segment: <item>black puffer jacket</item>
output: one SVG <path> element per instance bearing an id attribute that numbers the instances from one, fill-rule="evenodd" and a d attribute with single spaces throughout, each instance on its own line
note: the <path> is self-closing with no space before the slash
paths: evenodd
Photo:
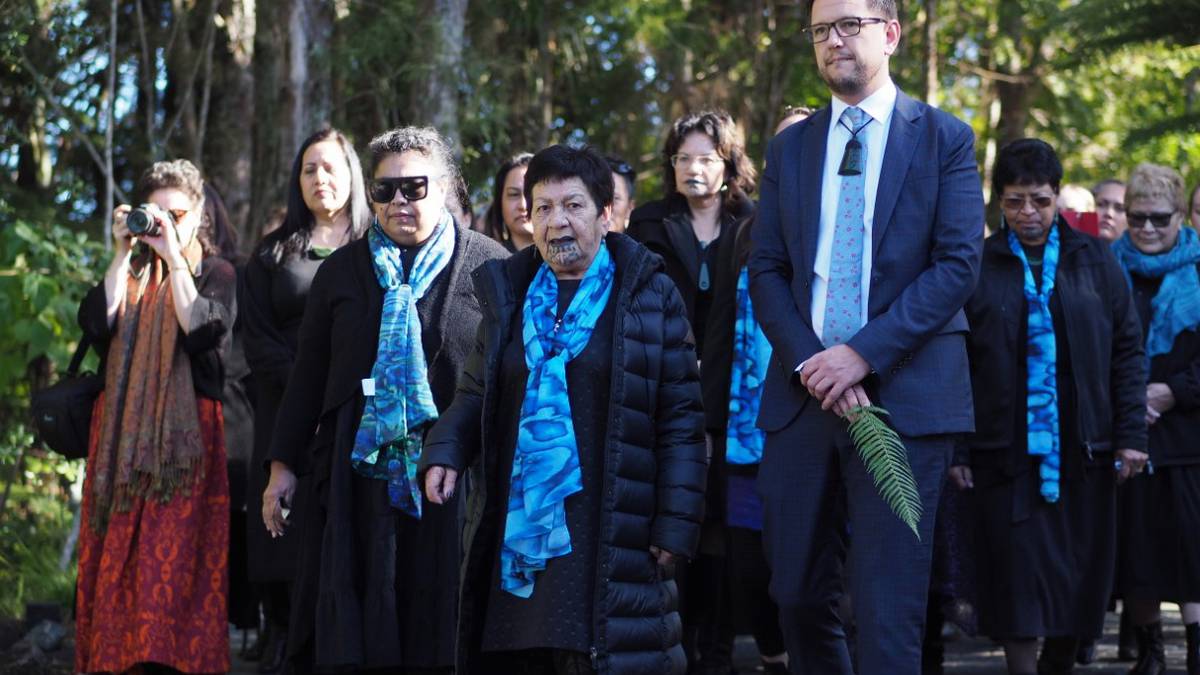
<path id="1" fill-rule="evenodd" d="M 605 240 L 616 263 L 613 369 L 605 451 L 599 550 L 594 588 L 593 661 L 599 673 L 682 673 L 685 667 L 674 581 L 664 579 L 649 550 L 651 544 L 685 557 L 692 555 L 698 540 L 703 510 L 706 464 L 700 391 L 693 342 L 683 305 L 673 283 L 662 271 L 662 260 L 623 234 L 609 234 Z M 475 350 L 468 360 L 455 400 L 427 436 L 420 470 L 436 465 L 470 471 L 459 623 L 458 672 L 464 675 L 491 672 L 480 647 L 491 573 L 506 511 L 498 502 L 506 476 L 499 472 L 496 421 L 499 364 L 514 320 L 521 320 L 516 288 L 527 288 L 542 261 L 532 246 L 506 261 L 487 262 L 473 277 L 484 316 Z"/>

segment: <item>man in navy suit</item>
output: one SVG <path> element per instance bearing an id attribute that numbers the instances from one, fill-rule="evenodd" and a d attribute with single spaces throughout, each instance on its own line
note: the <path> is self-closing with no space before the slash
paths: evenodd
<path id="1" fill-rule="evenodd" d="M 764 544 L 773 571 L 771 592 L 779 607 L 793 673 L 852 673 L 851 661 L 838 611 L 839 596 L 849 591 L 855 613 L 858 673 L 870 675 L 919 674 L 935 510 L 956 435 L 973 430 L 972 403 L 964 335 L 968 328 L 962 309 L 977 280 L 985 214 L 971 129 L 961 121 L 906 96 L 890 80 L 888 63 L 902 36 L 894 0 L 808 0 L 811 36 L 820 73 L 832 93 L 831 105 L 776 137 L 769 147 L 749 267 L 754 311 L 774 349 L 758 421 L 767 434 L 758 486 L 765 503 Z M 848 436 L 844 414 L 856 406 L 883 405 L 906 446 L 923 503 L 919 541 L 882 500 Z"/>

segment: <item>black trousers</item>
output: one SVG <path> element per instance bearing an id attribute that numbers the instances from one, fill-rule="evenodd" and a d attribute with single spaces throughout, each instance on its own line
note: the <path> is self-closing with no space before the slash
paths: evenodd
<path id="1" fill-rule="evenodd" d="M 779 611 L 769 594 L 769 585 L 771 574 L 763 549 L 762 532 L 750 529 L 737 527 L 728 527 L 728 559 L 733 578 L 732 593 L 734 607 L 750 628 L 760 654 L 764 656 L 777 656 L 785 651 L 784 638 L 779 623 Z"/>
<path id="2" fill-rule="evenodd" d="M 530 649 L 517 651 L 488 653 L 484 657 L 495 666 L 494 672 L 504 672 L 513 675 L 583 675 L 593 672 L 590 655 L 580 652 L 558 649 Z"/>
<path id="3" fill-rule="evenodd" d="M 936 509 L 953 444 L 952 436 L 903 438 L 924 507 L 919 539 L 888 509 L 850 441 L 845 420 L 810 403 L 782 430 L 768 433 L 757 485 L 764 501 L 764 547 L 772 572 L 770 593 L 780 609 L 780 618 L 792 672 L 830 675 L 854 673 L 837 607 L 843 592 L 851 593 L 857 631 L 857 665 L 860 675 L 912 675 L 919 674 Z M 845 564 L 854 572 L 843 579 Z"/>

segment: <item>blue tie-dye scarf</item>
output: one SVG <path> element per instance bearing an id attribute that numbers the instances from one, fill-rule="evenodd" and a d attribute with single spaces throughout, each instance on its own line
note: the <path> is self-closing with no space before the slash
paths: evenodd
<path id="1" fill-rule="evenodd" d="M 351 455 L 352 466 L 363 476 L 387 481 L 390 504 L 417 519 L 421 516 L 421 492 L 416 475 L 425 427 L 437 419 L 438 413 L 428 381 L 427 365 L 422 342 L 422 327 L 416 305 L 452 258 L 456 235 L 451 215 L 445 210 L 435 231 L 417 254 L 406 284 L 400 247 L 384 233 L 377 221 L 367 234 L 376 278 L 384 293 L 376 359 L 372 372 L 375 395 L 368 396 Z"/>
<path id="2" fill-rule="evenodd" d="M 742 267 L 736 289 L 736 309 L 730 391 L 729 414 L 727 428 L 726 461 L 731 464 L 742 465 L 758 464 L 761 460 L 765 435 L 756 425 L 761 399 L 762 390 L 772 352 L 771 347 L 754 316 L 749 290 L 749 278 L 747 267 Z"/>
<path id="3" fill-rule="evenodd" d="M 1152 314 L 1146 344 L 1147 359 L 1169 352 L 1177 336 L 1185 330 L 1196 330 L 1200 322 L 1200 277 L 1196 266 L 1200 259 L 1200 237 L 1192 228 L 1184 226 L 1180 230 L 1176 245 L 1168 252 L 1157 255 L 1146 255 L 1134 247 L 1127 232 L 1111 246 L 1128 277 L 1131 272 L 1147 278 L 1161 278 L 1162 282 L 1151 302 Z"/>
<path id="4" fill-rule="evenodd" d="M 1057 383 L 1057 345 L 1050 304 L 1060 252 L 1059 223 L 1052 225 L 1044 251 L 1041 286 L 1040 293 L 1025 253 L 1015 233 L 1009 228 L 1008 240 L 1011 251 L 1020 258 L 1024 269 L 1024 293 L 1028 308 L 1027 351 L 1027 443 L 1029 455 L 1041 458 L 1039 468 L 1041 496 L 1048 502 L 1057 502 L 1060 495 L 1060 468 L 1061 462 L 1059 417 Z"/>
<path id="5" fill-rule="evenodd" d="M 557 322 L 558 282 L 548 265 L 542 264 L 529 288 L 523 308 L 523 338 L 528 374 L 512 468 L 508 510 L 501 553 L 501 589 L 520 597 L 530 598 L 537 572 L 544 570 L 549 559 L 569 554 L 572 549 L 566 519 L 565 498 L 582 490 L 582 477 L 568 391 L 566 364 L 583 352 L 611 294 L 616 266 L 603 242 L 562 319 Z"/>

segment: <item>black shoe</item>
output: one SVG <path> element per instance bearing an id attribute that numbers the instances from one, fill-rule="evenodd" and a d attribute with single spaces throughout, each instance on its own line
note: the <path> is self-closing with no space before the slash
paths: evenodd
<path id="1" fill-rule="evenodd" d="M 1038 675 L 1068 675 L 1074 670 L 1075 658 L 1079 642 L 1077 638 L 1066 636 L 1057 636 L 1044 638 L 1041 654 L 1038 660 Z"/>
<path id="2" fill-rule="evenodd" d="M 1130 662 L 1138 660 L 1137 643 L 1133 630 L 1130 612 L 1123 609 L 1120 615 L 1117 657 L 1118 661 Z"/>
<path id="3" fill-rule="evenodd" d="M 1138 661 L 1130 671 L 1130 675 L 1163 675 L 1167 672 L 1162 625 L 1160 621 L 1143 626 L 1135 626 L 1134 631 L 1138 646 Z"/>
<path id="4" fill-rule="evenodd" d="M 1095 661 L 1096 653 L 1096 641 L 1090 639 L 1085 641 L 1081 641 L 1078 647 L 1075 658 L 1076 663 L 1080 665 L 1089 665 Z"/>
<path id="5" fill-rule="evenodd" d="M 1187 664 L 1187 675 L 1200 675 L 1200 623 L 1192 623 L 1185 626 L 1187 656 L 1186 660 Z"/>
<path id="6" fill-rule="evenodd" d="M 788 675 L 789 671 L 788 666 L 781 662 L 767 662 L 763 661 L 761 671 L 769 675 Z"/>

